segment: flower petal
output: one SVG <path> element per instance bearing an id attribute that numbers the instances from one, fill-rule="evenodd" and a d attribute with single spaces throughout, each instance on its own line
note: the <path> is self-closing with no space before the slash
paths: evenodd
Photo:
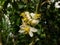
<path id="1" fill-rule="evenodd" d="M 39 23 L 39 20 L 32 20 L 32 23 L 30 24 L 34 25 L 35 23 L 35 25 Z"/>
<path id="2" fill-rule="evenodd" d="M 31 19 L 30 15 L 28 11 L 25 12 L 25 13 L 28 19 Z"/>
<path id="3" fill-rule="evenodd" d="M 30 31 L 29 33 L 30 37 L 33 37 L 33 32 Z"/>
<path id="4" fill-rule="evenodd" d="M 59 6 L 60 1 L 59 1 L 55 3 L 55 8 L 60 8 L 60 4 Z"/>
<path id="5" fill-rule="evenodd" d="M 30 16 L 33 18 L 35 14 L 34 13 L 30 13 Z"/>
<path id="6" fill-rule="evenodd" d="M 20 33 L 24 33 L 26 31 L 22 30 L 19 30 Z"/>
<path id="7" fill-rule="evenodd" d="M 35 32 L 37 32 L 37 29 L 33 27 L 30 27 L 30 31 Z"/>

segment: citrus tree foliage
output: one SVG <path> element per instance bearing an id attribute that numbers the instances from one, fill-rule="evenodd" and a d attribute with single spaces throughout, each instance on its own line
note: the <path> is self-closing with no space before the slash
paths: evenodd
<path id="1" fill-rule="evenodd" d="M 58 1 L 60 4 L 59 0 L 0 0 L 0 43 L 2 43 L 2 45 L 59 45 L 60 41 L 60 36 L 59 38 L 60 32 L 60 8 L 58 4 Z M 22 24 L 22 19 L 21 14 L 22 12 L 26 12 L 27 11 L 30 13 L 36 13 L 41 15 L 39 21 L 39 23 L 37 25 L 33 24 L 32 25 L 34 26 L 31 26 L 37 29 L 37 30 L 36 34 L 35 32 L 33 37 L 29 36 L 29 34 L 22 34 L 19 32 L 20 28 L 20 27 Z"/>

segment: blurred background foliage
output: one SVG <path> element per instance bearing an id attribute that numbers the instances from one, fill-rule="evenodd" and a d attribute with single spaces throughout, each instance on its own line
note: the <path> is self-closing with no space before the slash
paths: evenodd
<path id="1" fill-rule="evenodd" d="M 57 1 L 59 0 L 54 0 L 56 1 L 52 3 L 53 2 L 47 2 L 51 0 L 0 0 L 0 43 L 2 43 L 2 45 L 60 45 L 60 35 L 59 37 L 60 33 L 60 24 L 59 26 L 60 22 L 60 9 L 56 9 L 54 6 L 55 2 Z M 38 6 L 37 13 L 41 13 L 41 19 L 38 25 L 36 25 L 36 27 L 38 30 L 38 32 L 34 34 L 34 37 L 29 37 L 29 35 L 25 35 L 21 34 L 18 32 L 20 28 L 19 27 L 21 24 L 21 17 L 20 16 L 21 12 L 25 11 L 34 12 L 36 11 L 36 5 L 39 4 Z M 43 3 L 44 2 L 46 3 Z"/>

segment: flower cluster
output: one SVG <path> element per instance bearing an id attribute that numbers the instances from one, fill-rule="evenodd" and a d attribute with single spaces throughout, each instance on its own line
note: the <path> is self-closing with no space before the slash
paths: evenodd
<path id="1" fill-rule="evenodd" d="M 55 3 L 55 8 L 60 8 L 60 1 L 59 1 Z"/>
<path id="2" fill-rule="evenodd" d="M 41 16 L 41 14 L 29 13 L 27 10 L 26 12 L 22 12 L 20 15 L 22 18 L 22 26 L 21 24 L 20 28 L 19 32 L 21 33 L 28 34 L 31 36 L 29 37 L 33 37 L 33 32 L 37 32 L 37 29 L 33 27 L 36 26 L 38 24 Z"/>

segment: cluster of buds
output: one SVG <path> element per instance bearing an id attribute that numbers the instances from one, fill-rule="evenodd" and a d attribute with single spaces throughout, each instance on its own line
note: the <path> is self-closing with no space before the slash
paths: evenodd
<path id="1" fill-rule="evenodd" d="M 22 18 L 22 26 L 21 24 L 20 28 L 19 32 L 21 33 L 28 34 L 31 36 L 29 37 L 33 37 L 33 32 L 37 32 L 37 29 L 33 27 L 36 26 L 38 24 L 41 16 L 41 14 L 29 13 L 27 10 L 26 12 L 22 12 L 20 15 Z"/>

